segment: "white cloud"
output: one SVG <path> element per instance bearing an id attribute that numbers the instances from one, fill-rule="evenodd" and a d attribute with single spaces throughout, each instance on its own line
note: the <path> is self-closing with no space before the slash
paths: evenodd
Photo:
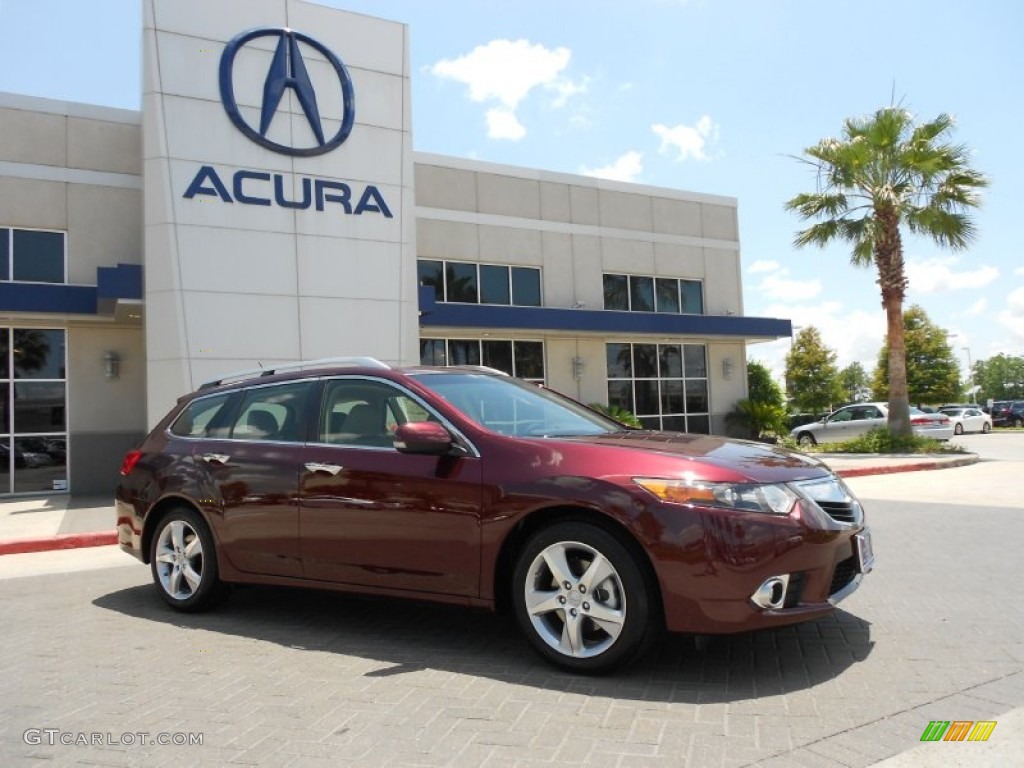
<path id="1" fill-rule="evenodd" d="M 1014 270 L 1014 274 L 1018 276 L 1024 276 L 1024 267 L 1019 267 Z"/>
<path id="2" fill-rule="evenodd" d="M 1024 287 L 1020 287 L 1011 292 L 1007 298 L 1007 308 L 999 313 L 999 317 L 1000 323 L 1012 333 L 1018 339 L 1024 342 Z"/>
<path id="3" fill-rule="evenodd" d="M 486 117 L 488 128 L 488 134 L 489 138 L 518 140 L 525 136 L 526 128 L 521 124 L 512 110 L 498 107 L 488 110 Z"/>
<path id="4" fill-rule="evenodd" d="M 884 341 L 886 330 L 885 314 L 881 309 L 872 312 L 861 310 L 845 311 L 842 302 L 830 300 L 815 304 L 797 304 L 787 301 L 766 307 L 762 315 L 770 317 L 789 317 L 792 321 L 794 338 L 802 328 L 813 326 L 819 330 L 824 344 L 837 353 L 837 366 L 841 369 L 854 362 L 860 362 L 870 376 L 876 364 L 878 353 Z M 773 342 L 747 345 L 748 359 L 760 361 L 769 367 L 780 382 L 784 380 L 785 360 L 793 342 L 788 338 Z"/>
<path id="5" fill-rule="evenodd" d="M 959 258 L 946 256 L 920 259 L 908 259 L 905 266 L 909 284 L 909 292 L 915 294 L 943 293 L 960 290 L 981 288 L 997 279 L 999 275 L 999 269 L 987 265 L 969 266 L 960 272 L 953 269 L 959 262 Z"/>
<path id="6" fill-rule="evenodd" d="M 635 151 L 629 151 L 621 156 L 611 164 L 596 169 L 580 168 L 581 175 L 620 181 L 634 182 L 643 170 L 642 161 L 642 153 Z"/>
<path id="7" fill-rule="evenodd" d="M 963 316 L 981 316 L 988 307 L 988 302 L 986 298 L 982 297 L 975 302 L 967 309 L 960 314 Z"/>
<path id="8" fill-rule="evenodd" d="M 764 294 L 767 298 L 775 300 L 805 300 L 812 299 L 820 294 L 822 290 L 822 284 L 819 279 L 799 280 L 788 279 L 784 277 L 786 270 L 782 270 L 776 275 L 769 275 L 757 286 L 757 290 Z"/>
<path id="9" fill-rule="evenodd" d="M 571 57 L 571 50 L 562 46 L 552 50 L 524 39 L 514 41 L 499 39 L 477 47 L 469 53 L 455 59 L 444 59 L 433 65 L 429 71 L 438 77 L 454 80 L 468 86 L 470 99 L 477 103 L 497 102 L 497 106 L 487 112 L 488 137 L 518 140 L 525 136 L 526 130 L 515 114 L 516 107 L 537 87 L 555 92 L 551 105 L 554 109 L 563 106 L 570 97 L 586 90 L 587 80 L 575 83 L 563 75 Z"/>
<path id="10" fill-rule="evenodd" d="M 757 260 L 747 268 L 747 272 L 753 274 L 764 272 L 773 272 L 779 270 L 781 266 L 779 262 L 771 260 Z"/>
<path id="11" fill-rule="evenodd" d="M 718 141 L 719 128 L 708 115 L 704 115 L 692 126 L 681 124 L 671 127 L 661 124 L 652 124 L 651 129 L 661 140 L 659 151 L 663 154 L 669 155 L 676 154 L 675 161 L 680 162 L 690 159 L 699 160 L 708 160 L 708 155 L 706 149 L 708 145 L 713 145 Z"/>

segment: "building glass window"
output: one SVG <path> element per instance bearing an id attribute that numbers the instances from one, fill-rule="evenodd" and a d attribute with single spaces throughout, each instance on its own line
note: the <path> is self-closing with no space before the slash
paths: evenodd
<path id="1" fill-rule="evenodd" d="M 445 300 L 444 295 L 444 280 L 443 263 L 440 261 L 426 260 L 419 260 L 417 264 L 419 285 L 432 287 L 434 290 L 435 301 L 442 302 Z"/>
<path id="2" fill-rule="evenodd" d="M 682 305 L 681 312 L 687 314 L 704 314 L 703 291 L 703 287 L 701 281 L 684 280 L 680 280 L 680 284 L 682 291 Z"/>
<path id="3" fill-rule="evenodd" d="M 0 228 L 0 281 L 8 281 L 10 274 L 10 262 L 9 258 L 10 242 L 10 231 L 6 228 Z"/>
<path id="4" fill-rule="evenodd" d="M 0 494 L 67 491 L 67 441 L 66 330 L 55 329 L 0 328 L 0 397 L 3 401 L 0 422 Z"/>
<path id="5" fill-rule="evenodd" d="M 480 265 L 480 303 L 508 305 L 511 301 L 508 266 Z"/>
<path id="6" fill-rule="evenodd" d="M 702 281 L 671 278 L 659 278 L 644 276 L 605 274 L 603 278 L 604 300 L 604 310 L 644 312 L 655 312 L 669 314 L 704 314 Z"/>
<path id="7" fill-rule="evenodd" d="M 66 283 L 65 233 L 61 232 L 4 228 L 0 229 L 0 280 L 9 281 L 55 283 Z"/>
<path id="8" fill-rule="evenodd" d="M 625 409 L 635 414 L 646 429 L 710 434 L 709 396 L 705 346 L 698 344 L 652 344 L 608 343 L 606 347 L 609 404 Z"/>
<path id="9" fill-rule="evenodd" d="M 676 314 L 680 313 L 679 281 L 674 279 L 656 278 L 656 287 L 657 309 L 658 313 L 667 313 Z"/>
<path id="10" fill-rule="evenodd" d="M 483 365 L 535 383 L 545 383 L 544 345 L 542 341 L 518 340 L 427 339 L 420 339 L 421 365 Z"/>
<path id="11" fill-rule="evenodd" d="M 608 310 L 629 311 L 628 281 L 626 276 L 622 275 L 616 275 L 606 274 L 603 276 L 604 298 L 604 308 Z"/>
<path id="12" fill-rule="evenodd" d="M 479 299 L 478 294 L 477 265 L 469 263 L 447 262 L 445 269 L 446 293 L 446 301 L 461 303 L 478 303 Z"/>
<path id="13" fill-rule="evenodd" d="M 653 278 L 647 277 L 629 276 L 630 292 L 630 311 L 654 312 L 654 295 Z"/>
<path id="14" fill-rule="evenodd" d="M 435 300 L 456 303 L 475 303 L 509 306 L 542 306 L 541 285 L 541 269 L 533 267 L 513 267 L 498 265 L 432 260 L 418 260 L 418 278 L 421 285 L 434 287 Z"/>
<path id="15" fill-rule="evenodd" d="M 541 306 L 541 295 L 540 270 L 534 268 L 512 267 L 511 272 L 512 294 L 512 304 L 518 306 Z"/>

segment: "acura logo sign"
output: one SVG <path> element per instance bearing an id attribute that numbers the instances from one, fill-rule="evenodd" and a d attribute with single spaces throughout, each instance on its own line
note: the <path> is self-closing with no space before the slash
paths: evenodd
<path id="1" fill-rule="evenodd" d="M 351 132 L 355 117 L 354 91 L 351 79 L 343 62 L 323 44 L 307 35 L 289 28 L 256 28 L 240 34 L 228 43 L 221 57 L 219 74 L 221 99 L 228 115 L 235 126 L 251 140 L 275 152 L 297 156 L 314 156 L 329 152 L 343 143 Z M 235 95 L 234 70 L 237 55 L 249 42 L 261 38 L 276 38 L 277 42 L 272 61 L 264 83 L 258 129 L 246 121 L 239 108 Z M 306 46 L 322 55 L 332 67 L 340 91 L 343 114 L 338 131 L 328 138 L 325 133 L 315 90 L 302 54 L 302 46 Z M 316 145 L 310 146 L 292 146 L 271 140 L 267 135 L 285 93 L 291 88 L 309 124 Z"/>

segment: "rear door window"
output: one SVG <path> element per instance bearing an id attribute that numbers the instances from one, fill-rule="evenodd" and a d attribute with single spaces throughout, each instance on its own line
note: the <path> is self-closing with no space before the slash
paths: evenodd
<path id="1" fill-rule="evenodd" d="M 230 433 L 231 439 L 244 440 L 284 442 L 305 442 L 306 412 L 314 382 L 307 381 L 258 387 L 247 390 Z"/>

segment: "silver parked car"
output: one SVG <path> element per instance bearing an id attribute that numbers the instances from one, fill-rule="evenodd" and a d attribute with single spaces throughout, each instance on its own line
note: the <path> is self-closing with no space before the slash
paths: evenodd
<path id="1" fill-rule="evenodd" d="M 954 427 L 954 433 L 958 435 L 968 432 L 976 432 L 989 433 L 992 428 L 992 416 L 981 411 L 979 407 L 974 406 L 968 407 L 951 407 L 939 408 L 940 412 L 946 414 L 950 419 Z"/>
<path id="2" fill-rule="evenodd" d="M 802 445 L 843 442 L 862 436 L 872 429 L 886 426 L 888 413 L 888 404 L 884 402 L 854 404 L 842 407 L 817 422 L 801 425 L 791 431 L 791 435 Z M 926 413 L 912 406 L 910 412 L 913 433 L 918 436 L 944 440 L 948 440 L 953 436 L 954 428 L 948 416 L 942 413 Z"/>

